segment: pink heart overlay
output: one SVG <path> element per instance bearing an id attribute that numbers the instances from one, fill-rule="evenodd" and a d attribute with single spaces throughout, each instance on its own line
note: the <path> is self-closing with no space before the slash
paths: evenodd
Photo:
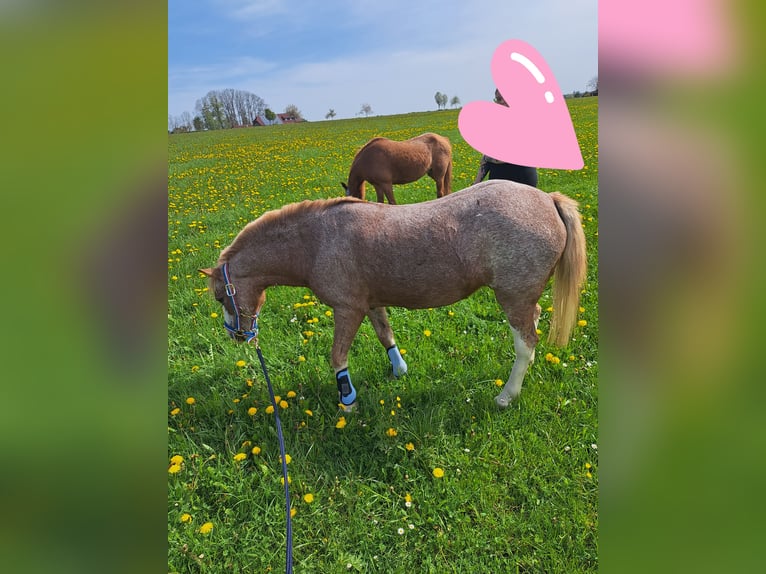
<path id="1" fill-rule="evenodd" d="M 509 107 L 485 101 L 470 102 L 463 107 L 458 118 L 459 131 L 467 143 L 482 153 L 499 160 L 520 165 L 544 168 L 580 170 L 584 163 L 568 109 L 556 79 L 544 59 L 531 45 L 519 40 L 508 40 L 499 46 L 492 57 L 491 68 L 493 80 Z"/>

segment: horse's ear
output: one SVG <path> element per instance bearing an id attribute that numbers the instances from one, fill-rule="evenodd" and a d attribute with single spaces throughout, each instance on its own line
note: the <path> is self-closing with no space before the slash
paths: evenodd
<path id="1" fill-rule="evenodd" d="M 208 277 L 212 277 L 213 271 L 211 268 L 204 268 L 202 269 L 198 269 L 198 271 Z"/>

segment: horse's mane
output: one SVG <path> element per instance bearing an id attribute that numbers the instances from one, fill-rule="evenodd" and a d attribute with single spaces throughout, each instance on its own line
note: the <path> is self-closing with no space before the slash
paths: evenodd
<path id="1" fill-rule="evenodd" d="M 358 202 L 365 203 L 361 199 L 350 197 L 337 197 L 327 199 L 309 200 L 288 204 L 280 208 L 268 211 L 246 225 L 240 232 L 231 244 L 222 251 L 218 261 L 219 265 L 227 261 L 242 249 L 246 238 L 251 234 L 299 215 L 320 214 L 338 205 L 347 203 Z"/>

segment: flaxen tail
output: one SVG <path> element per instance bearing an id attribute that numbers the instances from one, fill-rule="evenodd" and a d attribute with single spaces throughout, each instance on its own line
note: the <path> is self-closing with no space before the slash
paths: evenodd
<path id="1" fill-rule="evenodd" d="M 580 290 L 585 278 L 586 266 L 586 249 L 585 238 L 577 202 L 557 192 L 550 194 L 566 229 L 566 242 L 564 250 L 554 270 L 553 283 L 553 305 L 554 309 L 548 339 L 549 343 L 562 347 L 567 345 L 576 320 L 578 311 Z"/>

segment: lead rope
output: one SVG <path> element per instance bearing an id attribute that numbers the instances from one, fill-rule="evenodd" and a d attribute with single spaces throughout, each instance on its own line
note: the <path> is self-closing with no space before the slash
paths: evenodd
<path id="1" fill-rule="evenodd" d="M 276 403 L 274 391 L 269 377 L 264 358 L 256 337 L 254 337 L 257 355 L 267 384 L 271 402 L 273 406 L 282 464 L 282 468 L 286 505 L 286 525 L 287 530 L 286 551 L 286 574 L 292 574 L 293 570 L 291 508 L 289 489 L 289 484 L 284 440 L 279 413 L 279 407 Z M 250 342 L 253 338 L 247 341 Z"/>

